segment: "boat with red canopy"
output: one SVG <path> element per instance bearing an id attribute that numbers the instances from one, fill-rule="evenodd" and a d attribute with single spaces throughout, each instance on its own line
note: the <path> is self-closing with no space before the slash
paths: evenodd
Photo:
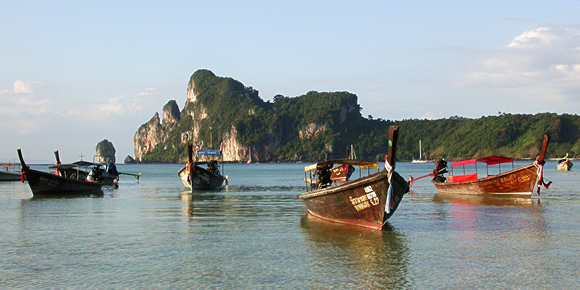
<path id="1" fill-rule="evenodd" d="M 434 176 L 432 182 L 440 193 L 456 194 L 489 195 L 515 196 L 522 197 L 530 197 L 536 184 L 538 185 L 537 191 L 539 195 L 540 188 L 543 184 L 546 188 L 550 185 L 543 182 L 543 169 L 545 152 L 550 138 L 545 134 L 542 147 L 539 155 L 534 163 L 518 168 L 514 168 L 513 159 L 505 157 L 495 156 L 458 161 L 451 164 L 451 169 L 448 176 L 442 175 L 447 172 L 447 167 L 439 161 L 438 166 L 430 176 Z M 502 172 L 502 164 L 511 164 L 510 171 Z M 485 172 L 481 172 L 478 167 L 479 164 L 485 164 Z M 490 166 L 497 166 L 497 168 L 491 168 L 493 172 L 490 174 Z M 472 168 L 466 170 L 466 165 Z"/>

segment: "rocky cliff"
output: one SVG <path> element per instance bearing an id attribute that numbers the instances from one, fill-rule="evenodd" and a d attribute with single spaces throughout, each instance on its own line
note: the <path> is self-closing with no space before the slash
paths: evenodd
<path id="1" fill-rule="evenodd" d="M 116 150 L 111 142 L 106 139 L 104 139 L 96 145 L 96 158 L 97 156 L 96 162 L 101 163 L 116 163 L 116 157 L 115 159 Z"/>
<path id="2" fill-rule="evenodd" d="M 136 161 L 141 162 L 142 157 L 153 150 L 160 144 L 166 141 L 170 133 L 177 125 L 181 118 L 181 114 L 175 100 L 170 100 L 163 108 L 162 112 L 163 116 L 163 120 L 161 121 L 158 113 L 155 113 L 153 117 L 146 123 L 140 126 L 134 136 L 134 152 Z"/>
<path id="3" fill-rule="evenodd" d="M 217 77 L 209 70 L 199 70 L 192 75 L 187 86 L 187 97 L 183 110 L 179 110 L 177 103 L 173 100 L 167 103 L 162 110 L 163 120 L 157 113 L 146 123 L 141 126 L 134 135 L 134 153 L 136 162 L 180 162 L 185 161 L 187 144 L 194 144 L 203 149 L 218 149 L 221 145 L 224 161 L 239 162 L 248 160 L 251 151 L 253 162 L 280 160 L 285 161 L 290 160 L 297 161 L 304 157 L 293 149 L 281 150 L 281 146 L 289 142 L 301 142 L 306 143 L 320 138 L 334 126 L 339 126 L 346 123 L 348 114 L 354 113 L 360 119 L 359 107 L 355 95 L 342 93 L 338 96 L 333 94 L 312 92 L 301 98 L 276 97 L 276 104 L 265 102 L 259 97 L 257 91 L 231 78 Z M 332 114 L 319 112 L 330 108 L 316 109 L 316 104 L 321 102 L 336 111 Z M 320 156 L 333 151 L 334 146 L 333 142 L 326 142 L 322 146 L 326 152 Z M 294 143 L 293 147 L 302 146 Z"/>

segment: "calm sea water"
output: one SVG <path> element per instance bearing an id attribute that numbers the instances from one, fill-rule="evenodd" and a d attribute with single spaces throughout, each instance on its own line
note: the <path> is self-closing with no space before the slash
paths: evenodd
<path id="1" fill-rule="evenodd" d="M 136 288 L 202 287 L 221 288 L 330 288 L 576 288 L 580 283 L 580 175 L 578 171 L 562 172 L 555 171 L 555 162 L 547 162 L 545 176 L 555 184 L 532 199 L 482 200 L 438 196 L 427 178 L 415 183 L 412 194 L 406 196 L 385 231 L 374 231 L 330 223 L 307 216 L 305 207 L 298 196 L 303 190 L 303 164 L 227 164 L 224 171 L 230 178 L 228 187 L 222 191 L 187 193 L 176 175 L 182 165 L 119 165 L 119 171 L 143 174 L 139 182 L 131 176 L 122 176 L 120 188 L 105 190 L 105 196 L 98 198 L 32 198 L 28 185 L 17 182 L 0 183 L 0 288 Z M 396 169 L 404 176 L 420 176 L 430 172 L 434 164 L 414 164 L 399 162 Z M 517 162 L 517 167 L 528 163 Z"/>

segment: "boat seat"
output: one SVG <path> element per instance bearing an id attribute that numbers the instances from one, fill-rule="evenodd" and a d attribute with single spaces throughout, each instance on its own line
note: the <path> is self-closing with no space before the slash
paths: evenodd
<path id="1" fill-rule="evenodd" d="M 476 173 L 472 173 L 474 174 L 461 175 L 453 176 L 449 176 L 447 182 L 451 182 L 455 183 L 464 182 L 474 181 L 478 179 L 478 174 Z"/>

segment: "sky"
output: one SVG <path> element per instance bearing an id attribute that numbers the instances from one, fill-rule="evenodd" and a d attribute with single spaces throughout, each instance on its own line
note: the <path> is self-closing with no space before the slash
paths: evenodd
<path id="1" fill-rule="evenodd" d="M 477 118 L 505 113 L 517 114 L 556 113 L 578 114 L 580 110 L 580 8 L 577 1 L 315 1 L 106 1 L 53 1 L 0 1 L 0 162 L 17 161 L 16 149 L 21 148 L 28 163 L 53 163 L 53 150 L 59 150 L 62 161 L 92 160 L 97 142 L 107 139 L 115 145 L 117 162 L 122 162 L 127 155 L 134 156 L 133 137 L 138 128 L 152 118 L 170 100 L 176 100 L 182 110 L 187 98 L 187 84 L 191 75 L 199 69 L 208 69 L 218 76 L 233 78 L 259 91 L 261 99 L 272 100 L 275 95 L 297 97 L 312 91 L 325 92 L 346 91 L 356 94 L 364 116 L 391 120 L 448 118 L 454 116 Z"/>

